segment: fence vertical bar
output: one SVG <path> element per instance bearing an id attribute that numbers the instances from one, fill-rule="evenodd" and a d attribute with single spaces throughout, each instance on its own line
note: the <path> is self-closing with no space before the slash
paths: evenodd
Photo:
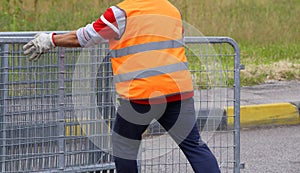
<path id="1" fill-rule="evenodd" d="M 58 169 L 62 171 L 64 170 L 65 166 L 65 127 L 64 108 L 65 104 L 64 97 L 65 93 L 64 78 L 65 71 L 64 62 L 65 52 L 65 48 L 60 48 L 58 52 L 59 52 L 58 68 L 58 73 L 59 89 L 59 93 L 58 100 L 59 104 L 58 118 Z"/>
<path id="2" fill-rule="evenodd" d="M 7 44 L 2 44 L 1 47 L 1 66 L 2 64 L 1 71 L 1 82 L 0 86 L 1 96 L 2 97 L 1 102 L 1 110 L 0 121 L 1 141 L 2 141 L 1 144 L 2 147 L 0 147 L 1 152 L 1 172 L 5 172 L 6 171 L 6 167 L 5 163 L 6 159 L 6 116 L 7 108 L 8 88 L 8 84 L 9 80 L 8 71 L 8 57 L 9 57 L 8 53 L 9 49 L 9 45 Z"/>
<path id="3" fill-rule="evenodd" d="M 234 173 L 240 173 L 240 66 L 240 50 L 236 42 L 234 40 L 232 44 L 235 52 L 234 59 L 234 158 L 235 162 L 234 167 Z"/>

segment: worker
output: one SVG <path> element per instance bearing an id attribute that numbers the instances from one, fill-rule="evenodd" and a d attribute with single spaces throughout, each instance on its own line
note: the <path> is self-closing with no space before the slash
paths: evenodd
<path id="1" fill-rule="evenodd" d="M 118 108 L 113 129 L 112 140 L 113 154 L 117 172 L 120 173 L 137 173 L 137 157 L 139 148 L 143 134 L 153 119 L 156 119 L 174 140 L 178 145 L 185 155 L 196 173 L 219 173 L 220 171 L 216 158 L 210 150 L 205 142 L 201 139 L 196 120 L 193 96 L 194 96 L 191 74 L 189 70 L 183 42 L 183 22 L 179 10 L 175 7 L 167 0 L 124 0 L 118 4 L 107 9 L 100 18 L 92 23 L 73 31 L 64 34 L 48 33 L 41 33 L 36 35 L 34 39 L 30 41 L 23 47 L 25 55 L 30 55 L 29 61 L 37 61 L 43 54 L 56 47 L 87 47 L 108 41 L 116 91 L 120 97 L 120 104 Z"/>

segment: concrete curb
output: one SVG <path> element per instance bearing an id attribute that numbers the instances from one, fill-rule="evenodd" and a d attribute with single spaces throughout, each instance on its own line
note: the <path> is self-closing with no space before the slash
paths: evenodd
<path id="1" fill-rule="evenodd" d="M 265 104 L 253 105 L 241 106 L 240 109 L 240 119 L 241 127 L 255 126 L 270 125 L 285 125 L 300 124 L 300 102 L 295 102 L 293 103 L 281 103 Z M 229 126 L 232 126 L 234 121 L 233 122 L 234 116 L 233 107 L 228 107 L 227 112 L 227 122 Z"/>

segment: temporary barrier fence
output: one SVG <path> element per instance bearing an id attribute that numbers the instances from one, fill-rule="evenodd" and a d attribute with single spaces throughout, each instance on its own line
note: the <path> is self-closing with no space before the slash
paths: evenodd
<path id="1" fill-rule="evenodd" d="M 1 55 L 0 74 L 0 112 L 0 133 L 1 137 L 0 148 L 0 172 L 116 172 L 111 152 L 111 128 L 113 124 L 118 101 L 113 82 L 113 78 L 109 58 L 109 50 L 106 42 L 89 48 L 56 48 L 45 54 L 36 62 L 29 62 L 28 57 L 23 54 L 22 46 L 33 38 L 36 32 L 4 32 L 0 34 Z M 201 131 L 202 138 L 209 146 L 217 158 L 222 173 L 231 172 L 240 173 L 240 73 L 240 53 L 238 45 L 233 39 L 226 37 L 186 37 L 184 41 L 190 69 L 193 79 L 195 91 L 194 97 L 198 123 Z M 140 149 L 138 163 L 140 172 L 192 172 L 190 165 L 178 147 L 157 122 L 153 121 L 145 133 Z M 234 117 L 228 117 L 226 111 L 228 107 L 234 107 Z"/>

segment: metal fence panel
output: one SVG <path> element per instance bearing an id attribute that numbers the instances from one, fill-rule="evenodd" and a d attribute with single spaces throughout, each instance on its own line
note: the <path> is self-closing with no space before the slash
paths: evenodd
<path id="1" fill-rule="evenodd" d="M 35 32 L 13 32 L 9 33 L 0 33 L 1 55 L 0 93 L 1 97 L 0 133 L 1 137 L 0 150 L 0 172 L 101 172 L 114 172 L 114 165 L 111 154 L 110 129 L 113 125 L 116 107 L 118 103 L 113 83 L 107 44 L 100 44 L 96 46 L 84 49 L 78 48 L 57 48 L 46 54 L 37 62 L 29 62 L 22 52 L 22 46 L 34 36 Z M 239 48 L 235 41 L 226 37 L 186 37 L 185 41 L 186 51 L 195 89 L 195 105 L 197 113 L 197 121 L 201 130 L 202 137 L 208 144 L 217 158 L 222 172 L 240 173 L 240 136 L 239 132 L 240 76 Z M 144 136 L 139 155 L 139 172 L 192 172 L 190 165 L 178 147 L 159 124 L 153 121 Z M 228 117 L 226 111 L 230 106 L 234 107 L 234 117 Z"/>

